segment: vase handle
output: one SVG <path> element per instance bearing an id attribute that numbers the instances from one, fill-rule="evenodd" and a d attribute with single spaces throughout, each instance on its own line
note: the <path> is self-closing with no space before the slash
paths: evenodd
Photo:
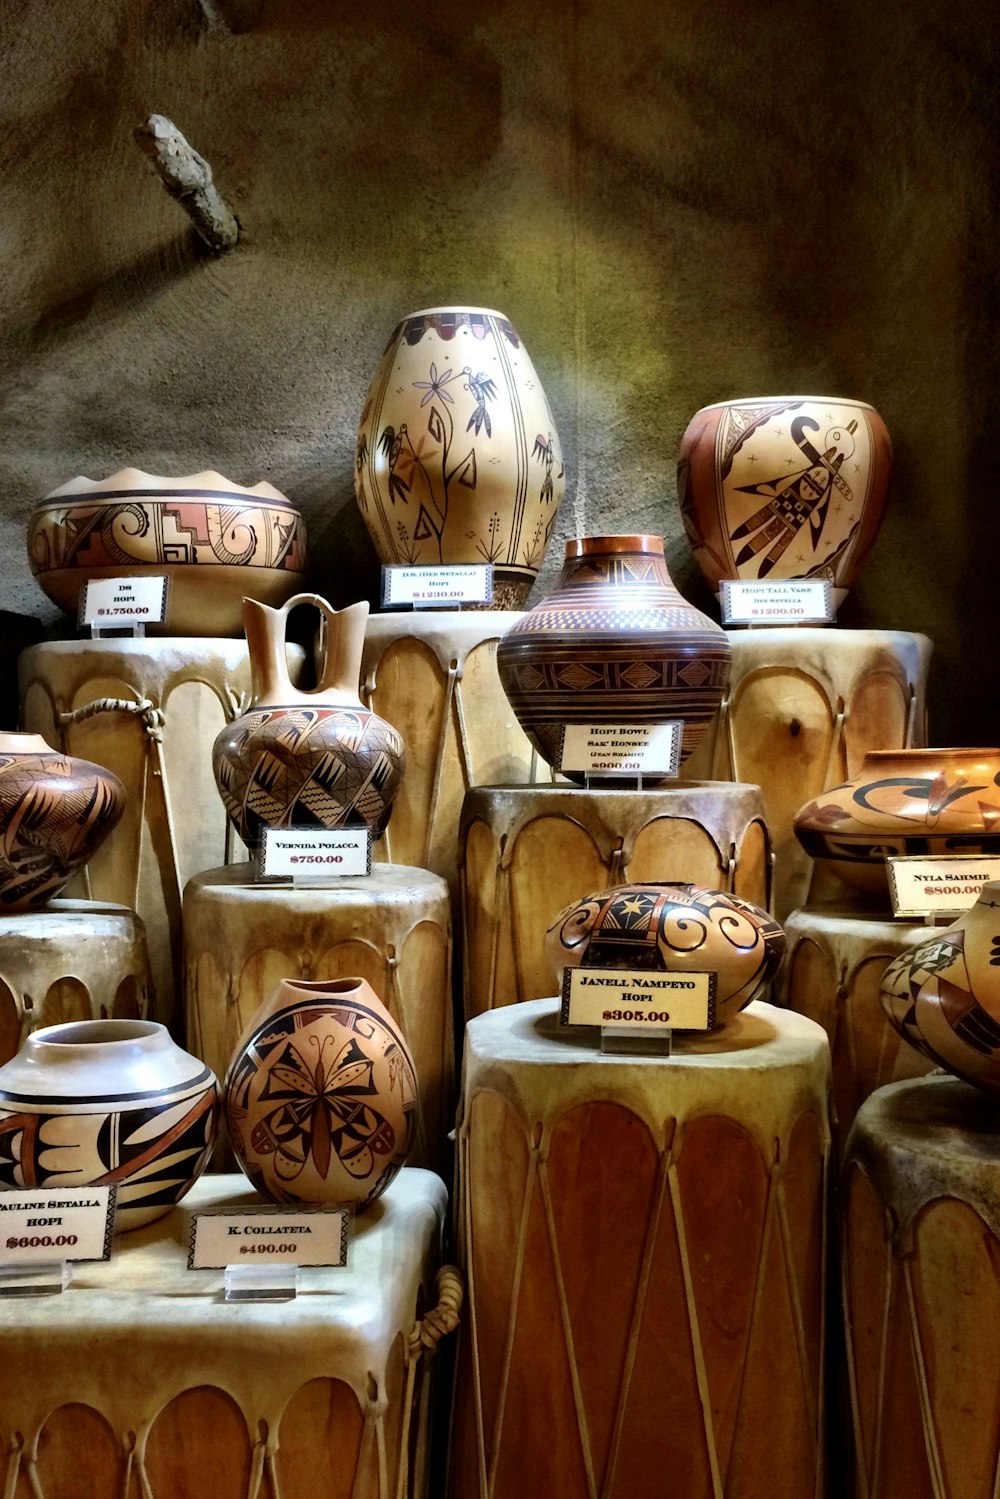
<path id="1" fill-rule="evenodd" d="M 290 598 L 278 609 L 244 598 L 244 620 L 252 662 L 256 675 L 255 700 L 261 703 L 285 703 L 333 697 L 340 706 L 361 707 L 359 692 L 361 659 L 369 606 L 364 600 L 337 612 L 320 594 L 302 593 Z M 292 610 L 303 604 L 314 606 L 323 618 L 325 645 L 317 667 L 317 684 L 312 690 L 293 687 L 288 676 L 286 661 L 287 623 Z"/>

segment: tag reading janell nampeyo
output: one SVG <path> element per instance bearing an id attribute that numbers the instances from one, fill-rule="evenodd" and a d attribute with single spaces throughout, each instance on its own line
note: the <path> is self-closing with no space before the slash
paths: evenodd
<path id="1" fill-rule="evenodd" d="M 674 776 L 678 771 L 683 729 L 681 721 L 671 720 L 658 724 L 636 725 L 587 725 L 569 724 L 564 728 L 559 769 L 595 776 L 614 775 L 638 775 Z"/>
<path id="2" fill-rule="evenodd" d="M 166 617 L 169 578 L 162 575 L 151 576 L 92 579 L 85 584 L 81 597 L 79 619 L 80 625 L 98 628 L 126 628 L 130 626 L 163 623 Z"/>
<path id="3" fill-rule="evenodd" d="M 493 598 L 493 567 L 491 563 L 430 566 L 403 564 L 384 564 L 382 570 L 382 600 L 384 608 L 410 604 L 415 608 L 428 607 L 446 608 L 469 603 L 490 604 Z"/>
<path id="4" fill-rule="evenodd" d="M 727 580 L 721 582 L 722 619 L 724 624 L 778 624 L 829 623 L 835 618 L 831 583 L 827 580 Z"/>
<path id="5" fill-rule="evenodd" d="M 107 1186 L 12 1190 L 0 1194 L 0 1262 L 54 1261 L 58 1260 L 85 1261 L 109 1259 L 114 1228 L 116 1190 Z"/>
<path id="6" fill-rule="evenodd" d="M 716 1005 L 716 974 L 712 972 L 668 973 L 656 970 L 633 970 L 579 967 L 564 969 L 560 1018 L 563 1024 L 633 1026 L 638 1029 L 653 1025 L 679 1030 L 708 1030 L 714 1026 Z"/>
<path id="7" fill-rule="evenodd" d="M 307 829 L 294 828 L 264 828 L 258 854 L 258 879 L 325 880 L 371 875 L 371 853 L 372 835 L 371 828 Z"/>
<path id="8" fill-rule="evenodd" d="M 322 1208 L 262 1207 L 239 1211 L 228 1210 L 193 1213 L 187 1265 L 188 1270 L 220 1268 L 239 1263 L 288 1263 L 305 1267 L 316 1266 L 342 1267 L 347 1264 L 349 1211 L 342 1208 Z"/>
<path id="9" fill-rule="evenodd" d="M 931 856 L 889 856 L 886 862 L 894 917 L 913 917 L 962 914 L 975 902 L 984 884 L 1000 879 L 1000 857 L 973 855 Z"/>

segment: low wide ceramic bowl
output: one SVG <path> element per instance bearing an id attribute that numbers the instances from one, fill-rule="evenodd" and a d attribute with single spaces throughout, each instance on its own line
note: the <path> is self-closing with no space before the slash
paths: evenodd
<path id="1" fill-rule="evenodd" d="M 103 481 L 77 477 L 53 492 L 34 510 L 29 523 L 28 549 L 32 571 L 51 600 L 68 613 L 76 614 L 84 583 L 101 578 L 166 575 L 170 581 L 166 624 L 149 630 L 172 635 L 221 636 L 240 634 L 242 626 L 241 602 L 244 596 L 278 606 L 301 587 L 307 562 L 304 519 L 283 494 L 265 481 L 245 489 L 212 470 L 181 478 L 160 478 L 126 468 Z"/>
<path id="2" fill-rule="evenodd" d="M 934 748 L 875 751 L 866 755 L 857 776 L 822 793 L 801 808 L 795 818 L 795 833 L 806 852 L 847 883 L 870 894 L 887 893 L 886 857 L 902 855 L 1000 854 L 1000 748 Z"/>

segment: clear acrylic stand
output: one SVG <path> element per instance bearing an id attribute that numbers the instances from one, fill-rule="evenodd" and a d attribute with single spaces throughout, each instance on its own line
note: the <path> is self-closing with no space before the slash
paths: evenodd
<path id="1" fill-rule="evenodd" d="M 34 1262 L 15 1262 L 0 1264 L 0 1298 L 58 1295 L 68 1288 L 72 1279 L 72 1266 L 68 1260 L 48 1261 L 39 1260 Z"/>
<path id="2" fill-rule="evenodd" d="M 114 637 L 125 638 L 145 638 L 146 631 L 144 622 L 125 625 L 121 624 L 104 626 L 93 624 L 89 626 L 92 639 L 98 639 Z"/>
<path id="3" fill-rule="evenodd" d="M 298 1289 L 298 1265 L 292 1264 L 236 1264 L 226 1266 L 224 1272 L 225 1301 L 236 1303 L 283 1302 L 296 1299 Z"/>
<path id="4" fill-rule="evenodd" d="M 646 1029 L 640 1030 L 630 1026 L 601 1025 L 601 1050 L 603 1054 L 650 1056 L 669 1058 L 672 1054 L 672 1041 L 673 1031 L 671 1027 L 651 1025 Z"/>

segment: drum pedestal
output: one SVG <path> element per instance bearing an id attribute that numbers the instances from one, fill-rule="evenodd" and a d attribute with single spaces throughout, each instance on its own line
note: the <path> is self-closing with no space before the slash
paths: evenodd
<path id="1" fill-rule="evenodd" d="M 843 1298 L 854 1427 L 857 1499 L 994 1499 L 1000 1465 L 1000 1116 L 995 1098 L 949 1076 L 934 1076 L 884 1087 L 861 1107 L 849 1140 L 843 1185 Z"/>
<path id="2" fill-rule="evenodd" d="M 678 1038 L 670 1060 L 604 1055 L 594 1032 L 559 1027 L 556 1000 L 541 1000 L 480 1015 L 468 1024 L 460 1131 L 460 1228 L 469 1299 L 456 1386 L 451 1458 L 452 1499 L 519 1499 L 542 1488 L 562 1499 L 661 1499 L 665 1493 L 732 1499 L 814 1499 L 823 1492 L 823 1318 L 829 1057 L 823 1030 L 803 1017 L 756 1002 L 719 1033 Z"/>
<path id="3" fill-rule="evenodd" d="M 775 851 L 774 914 L 780 922 L 794 908 L 831 889 L 822 879 L 814 885 L 812 862 L 798 844 L 793 828 L 795 814 L 806 801 L 855 773 L 867 751 L 926 745 L 926 682 L 932 643 L 923 635 L 894 631 L 785 627 L 728 631 L 732 652 L 731 682 L 714 737 L 708 735 L 686 766 L 687 774 L 729 778 L 760 785 Z"/>
<path id="4" fill-rule="evenodd" d="M 629 880 L 694 883 L 725 890 L 765 907 L 769 904 L 771 856 L 761 794 L 756 786 L 723 783 L 675 781 L 650 790 L 586 789 L 567 785 L 474 787 L 465 798 L 459 834 L 460 885 L 463 915 L 464 994 L 467 1017 L 509 1003 L 552 994 L 557 978 L 543 952 L 544 933 L 563 907 L 588 894 Z"/>
<path id="5" fill-rule="evenodd" d="M 933 935 L 933 927 L 889 919 L 881 910 L 868 908 L 860 896 L 854 902 L 815 904 L 792 912 L 784 924 L 787 943 L 786 956 L 778 983 L 781 1003 L 822 1025 L 830 1042 L 833 1072 L 832 1109 L 835 1132 L 842 1148 L 861 1103 L 876 1089 L 891 1082 L 926 1075 L 935 1065 L 906 1043 L 885 1017 L 879 997 L 880 981 L 891 958 Z"/>
<path id="6" fill-rule="evenodd" d="M 184 891 L 185 992 L 188 1048 L 223 1078 L 241 1035 L 262 1003 L 283 978 L 310 981 L 356 976 L 367 979 L 402 1029 L 415 1060 L 419 1089 L 417 1136 L 409 1163 L 444 1171 L 454 1114 L 454 1050 L 450 969 L 450 901 L 445 880 L 423 869 L 376 865 L 370 877 L 344 879 L 324 887 L 286 882 L 255 883 L 249 866 L 227 866 L 196 875 Z"/>
<path id="7" fill-rule="evenodd" d="M 152 992 L 144 927 L 133 911 L 121 906 L 93 901 L 54 899 L 43 910 L 0 916 L 0 1065 L 16 1054 L 31 1029 L 65 1022 L 107 1018 L 151 1018 Z"/>
<path id="8" fill-rule="evenodd" d="M 348 1266 L 340 1269 L 301 1269 L 299 1295 L 287 1303 L 225 1304 L 222 1270 L 186 1271 L 190 1210 L 244 1211 L 261 1203 L 242 1177 L 204 1177 L 170 1215 L 123 1237 L 110 1262 L 76 1265 L 72 1286 L 60 1296 L 0 1299 L 0 1360 L 12 1374 L 0 1386 L 0 1436 L 8 1496 L 84 1496 L 94 1499 L 142 1495 L 164 1499 L 317 1499 L 318 1495 L 363 1496 L 367 1499 L 424 1499 L 427 1480 L 427 1432 L 431 1390 L 426 1347 L 434 1338 L 423 1315 L 439 1300 L 434 1286 L 447 1192 L 432 1173 L 404 1169 L 370 1211 L 352 1221 Z"/>

